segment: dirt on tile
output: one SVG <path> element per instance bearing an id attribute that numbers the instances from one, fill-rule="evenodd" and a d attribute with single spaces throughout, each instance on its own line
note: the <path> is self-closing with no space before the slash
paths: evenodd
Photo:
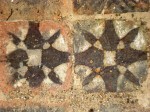
<path id="1" fill-rule="evenodd" d="M 149 79 L 150 73 L 148 73 L 148 78 L 143 84 L 141 90 L 130 92 L 118 92 L 114 93 L 110 92 L 100 92 L 90 93 L 83 91 L 82 87 L 78 82 L 79 79 L 75 78 L 71 84 L 72 84 L 71 88 L 63 91 L 53 92 L 55 91 L 49 91 L 49 87 L 46 86 L 39 88 L 39 90 L 34 89 L 30 90 L 26 84 L 23 88 L 17 88 L 11 91 L 7 94 L 3 91 L 0 91 L 0 111 L 4 112 L 12 109 L 17 111 L 24 110 L 22 109 L 16 109 L 19 107 L 26 106 L 29 102 L 31 106 L 35 104 L 36 105 L 43 105 L 47 107 L 57 104 L 62 106 L 63 103 L 64 105 L 63 107 L 67 108 L 66 112 L 150 112 L 150 88 Z M 63 16 L 63 10 L 62 6 L 65 0 L 9 0 L 0 0 L 0 21 L 9 21 L 26 20 L 39 21 L 52 19 L 56 21 L 62 20 L 66 22 L 70 29 L 73 30 L 73 25 L 74 21 L 80 20 L 99 19 L 119 19 L 123 20 L 125 19 L 135 21 L 142 21 L 147 28 L 146 32 L 150 32 L 150 15 L 148 12 L 136 13 L 117 14 L 99 15 L 101 14 L 93 15 L 74 15 L 72 12 L 66 17 Z M 84 13 L 93 14 L 94 11 L 97 10 L 96 7 L 98 5 L 93 6 L 93 8 L 89 10 L 87 7 L 80 7 Z M 34 108 L 27 108 L 28 111 L 36 111 L 36 107 Z M 38 107 L 37 111 L 46 111 L 41 106 L 40 109 Z M 86 3 L 88 4 L 83 6 L 89 6 L 92 4 Z M 84 0 L 73 0 L 80 2 Z M 72 73 L 73 78 L 76 74 Z M 80 14 L 79 8 L 75 8 L 79 10 L 78 11 Z M 53 112 L 51 109 L 46 109 Z M 149 45 L 147 49 L 150 49 Z M 73 5 L 69 4 L 70 7 Z M 70 10 L 67 11 L 70 12 Z M 58 112 L 60 111 L 55 111 Z M 1 86 L 0 89 L 1 90 Z"/>
<path id="2" fill-rule="evenodd" d="M 9 0 L 3 1 L 5 0 L 0 0 L 0 19 L 3 20 L 25 20 L 40 21 L 46 19 L 56 19 L 60 18 L 61 12 L 61 1 L 59 0 Z"/>

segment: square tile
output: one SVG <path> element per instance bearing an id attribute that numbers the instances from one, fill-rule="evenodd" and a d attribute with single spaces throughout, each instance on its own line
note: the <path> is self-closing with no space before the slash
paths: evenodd
<path id="1" fill-rule="evenodd" d="M 100 91 L 114 92 L 127 91 L 133 91 L 139 89 L 141 85 L 145 80 L 147 76 L 148 67 L 147 50 L 148 40 L 148 36 L 145 32 L 145 27 L 139 22 L 128 21 L 122 20 L 81 20 L 74 23 L 74 45 L 75 63 L 74 68 L 75 66 L 75 72 L 81 80 L 81 84 L 84 90 L 91 92 Z M 95 46 L 96 44 L 101 47 Z M 100 42 L 97 44 L 98 40 Z"/>
<path id="2" fill-rule="evenodd" d="M 24 88 L 24 86 L 26 86 L 30 89 L 35 88 L 46 87 L 51 88 L 57 90 L 62 90 L 66 89 L 70 87 L 71 79 L 71 67 L 70 69 L 71 64 L 70 53 L 71 53 L 69 32 L 70 34 L 69 28 L 63 23 L 58 23 L 51 21 L 43 21 L 39 23 L 32 21 L 18 21 L 16 22 L 0 22 L 0 47 L 1 45 L 0 52 L 0 56 L 1 54 L 0 61 L 1 61 L 0 66 L 1 72 L 0 85 L 2 90 L 4 91 L 8 88 L 8 91 L 15 88 Z"/>

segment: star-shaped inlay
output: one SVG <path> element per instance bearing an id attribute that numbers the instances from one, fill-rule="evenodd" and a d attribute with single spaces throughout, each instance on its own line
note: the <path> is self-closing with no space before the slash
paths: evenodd
<path id="1" fill-rule="evenodd" d="M 75 53 L 75 72 L 78 74 L 84 75 L 86 74 L 84 70 L 81 70 L 81 67 L 76 70 L 76 67 L 79 65 L 90 67 L 91 71 L 90 73 L 89 71 L 89 75 L 83 76 L 81 76 L 83 80 L 82 84 L 85 89 L 88 87 L 93 87 L 95 82 L 95 89 L 96 88 L 100 88 L 96 84 L 99 83 L 104 84 L 100 86 L 104 86 L 106 91 L 114 92 L 118 90 L 118 84 L 120 80 L 120 77 L 123 76 L 124 78 L 137 86 L 140 86 L 140 77 L 139 77 L 133 72 L 128 67 L 137 62 L 138 63 L 143 62 L 147 60 L 147 51 L 138 50 L 131 47 L 131 45 L 134 41 L 137 35 L 138 35 L 139 27 L 137 27 L 128 32 L 123 38 L 119 38 L 118 34 L 116 32 L 113 21 L 109 20 L 105 22 L 105 28 L 101 36 L 100 37 L 96 37 L 90 32 L 84 29 L 81 30 L 81 34 L 90 45 L 88 49 L 84 51 Z M 146 72 L 146 67 L 141 73 L 141 74 L 145 74 Z M 97 78 L 97 81 L 94 79 Z"/>
<path id="2" fill-rule="evenodd" d="M 54 32 L 46 39 L 44 38 L 39 30 L 39 23 L 31 22 L 29 22 L 29 27 L 26 35 L 24 38 L 20 38 L 20 37 L 10 32 L 8 34 L 12 37 L 12 41 L 11 42 L 14 47 L 14 49 L 10 52 L 7 54 L 7 58 L 10 68 L 12 68 L 13 78 L 13 83 L 16 84 L 21 80 L 24 79 L 28 81 L 30 87 L 35 87 L 41 85 L 41 84 L 45 78 L 49 78 L 50 81 L 48 82 L 52 82 L 56 84 L 62 84 L 64 80 L 60 78 L 63 77 L 56 73 L 55 68 L 61 65 L 62 64 L 66 63 L 70 60 L 68 58 L 70 53 L 56 49 L 53 44 L 57 41 L 58 37 L 59 38 L 63 39 L 61 32 L 61 30 L 58 30 Z M 63 76 L 64 78 L 64 73 Z"/>

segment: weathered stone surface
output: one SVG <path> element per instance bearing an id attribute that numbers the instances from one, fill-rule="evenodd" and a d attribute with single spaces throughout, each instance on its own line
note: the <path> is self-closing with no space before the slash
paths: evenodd
<path id="1" fill-rule="evenodd" d="M 149 0 L 129 0 L 131 1 L 125 0 L 108 0 L 106 8 L 105 13 L 120 13 L 135 12 L 145 12 L 149 11 Z"/>
<path id="2" fill-rule="evenodd" d="M 33 111 L 72 112 L 104 112 L 109 111 L 122 112 L 150 112 L 150 100 L 149 77 L 150 72 L 143 75 L 144 71 L 149 65 L 149 44 L 147 41 L 150 39 L 145 34 L 149 32 L 150 26 L 149 7 L 148 0 L 70 0 L 0 0 L 0 79 L 0 111 L 29 111 Z M 115 36 L 115 40 L 111 38 L 106 39 L 99 39 L 103 34 L 106 27 L 105 22 L 110 19 L 113 19 L 113 27 L 107 28 L 108 30 L 115 29 L 115 33 L 111 34 L 105 33 L 104 37 L 112 35 Z M 11 53 L 17 51 L 20 55 L 13 54 L 13 57 L 24 62 L 25 63 L 19 63 L 14 61 L 12 65 L 17 69 L 17 73 L 15 73 L 15 69 L 11 67 L 6 57 Z M 74 63 L 76 59 L 75 55 L 83 58 L 78 61 L 78 63 L 86 61 L 86 62 L 90 66 L 82 65 L 71 66 L 70 60 Z M 65 58 L 58 57 L 62 52 L 69 53 L 69 62 L 67 63 L 59 64 Z M 37 27 L 39 23 L 39 28 L 28 33 L 29 26 L 29 22 L 23 20 L 31 20 Z M 144 57 L 132 54 L 140 52 L 146 52 L 147 56 L 147 60 L 138 62 L 136 60 L 142 59 Z M 55 34 L 59 34 L 58 29 L 60 29 L 60 35 L 51 45 L 47 40 Z M 69 27 L 74 36 L 72 36 L 64 23 L 62 26 L 62 20 Z M 126 52 L 127 44 L 131 42 L 128 52 L 128 56 Z M 56 58 L 53 59 L 60 59 L 57 64 L 51 57 L 52 55 Z M 46 59 L 42 60 L 42 51 L 46 51 L 44 53 Z M 41 68 L 36 66 L 42 65 L 42 61 L 47 64 Z M 132 63 L 132 61 L 126 62 L 129 58 L 137 62 Z M 102 65 L 106 68 L 102 70 L 98 65 Z M 87 55 L 84 53 L 88 51 L 92 51 Z M 117 83 L 117 91 L 116 88 L 116 77 L 118 78 Z M 118 56 L 121 56 L 117 62 L 116 60 Z M 80 52 L 85 55 L 79 56 Z M 137 21 L 142 23 L 138 24 L 135 24 Z M 136 36 L 136 29 L 138 29 L 138 33 Z M 52 63 L 46 61 L 51 59 Z M 71 50 L 74 45 L 74 52 Z M 109 90 L 116 90 L 113 93 Z M 96 75 L 88 75 L 93 74 L 95 71 Z M 14 39 L 10 37 L 18 37 Z M 124 59 L 124 63 L 120 61 Z M 95 65 L 96 69 L 92 69 Z M 102 76 L 98 75 L 102 72 Z M 71 76 L 74 78 L 72 82 Z M 25 74 L 28 70 L 28 75 Z M 126 36 L 132 39 L 127 38 L 125 39 Z M 105 84 L 105 83 L 107 83 L 107 89 Z M 126 35 L 130 32 L 129 36 Z M 131 63 L 129 66 L 126 64 Z M 54 22 L 48 20 L 50 20 L 56 21 Z M 145 28 L 146 25 L 149 28 Z M 92 53 L 95 55 L 92 57 Z M 72 68 L 74 71 L 70 71 Z M 113 74 L 113 77 L 109 77 Z M 38 103 L 41 106 L 37 106 Z M 54 65 L 59 65 L 55 67 Z"/>
<path id="3" fill-rule="evenodd" d="M 104 0 L 93 0 L 95 1 L 91 0 L 73 0 L 74 10 L 76 13 L 81 14 L 88 14 L 101 13 L 106 3 L 106 1 Z"/>
<path id="4" fill-rule="evenodd" d="M 64 11 L 60 8 L 64 7 L 63 5 L 63 1 L 61 0 L 5 0 L 7 1 L 0 0 L 0 20 L 32 20 L 39 21 L 47 19 L 56 19 L 56 20 L 61 18 L 62 13 L 66 12 Z"/>
<path id="5" fill-rule="evenodd" d="M 95 1 L 91 0 L 73 0 L 74 10 L 75 13 L 80 14 L 100 14 L 104 12 L 105 13 L 118 13 L 135 12 L 145 12 L 149 10 L 149 1 L 147 0 L 129 0 L 131 1 L 125 0 L 93 0 Z"/>
<path id="6" fill-rule="evenodd" d="M 50 108 L 40 107 L 36 108 L 38 107 L 33 108 L 35 107 L 31 108 L 0 108 L 0 112 L 64 112 L 66 111 L 62 108 L 56 108 L 58 107 L 54 108 L 56 107 Z"/>
<path id="7" fill-rule="evenodd" d="M 7 1 L 1 0 L 0 1 L 0 20 L 7 20 L 11 14 L 11 12 L 12 12 L 10 7 L 8 6 Z"/>
<path id="8" fill-rule="evenodd" d="M 147 37 L 143 32 L 143 28 L 137 25 L 132 26 L 129 30 L 128 27 L 128 22 L 130 21 L 120 21 L 120 25 L 116 21 L 108 20 L 104 22 L 99 21 L 98 20 L 96 25 L 93 25 L 92 22 L 88 21 L 88 25 L 84 22 L 80 21 L 75 23 L 75 27 L 76 31 L 80 36 L 74 36 L 74 42 L 75 62 L 75 73 L 80 75 L 80 76 L 82 80 L 82 85 L 85 90 L 90 91 L 97 91 L 97 89 L 104 91 L 114 92 L 119 91 L 132 91 L 138 89 L 146 78 L 148 69 L 147 52 L 146 48 L 148 41 L 147 42 Z M 85 71 L 90 68 L 84 69 L 86 68 L 82 66 L 86 66 L 91 68 L 91 72 L 87 72 Z M 103 24 L 104 27 L 98 27 L 99 23 Z M 100 43 L 98 43 L 100 47 L 95 46 L 98 41 Z M 124 32 L 124 36 L 119 32 Z M 126 27 L 126 25 L 127 24 L 127 28 L 121 29 L 123 28 L 121 27 Z M 83 43 L 90 43 L 88 44 L 81 44 Z M 76 68 L 76 67 L 80 66 L 80 68 Z M 90 23 L 92 24 L 90 27 Z M 125 24 L 124 26 L 121 24 Z M 126 30 L 124 31 L 124 29 L 128 29 Z M 103 33 L 100 32 L 102 31 Z"/>

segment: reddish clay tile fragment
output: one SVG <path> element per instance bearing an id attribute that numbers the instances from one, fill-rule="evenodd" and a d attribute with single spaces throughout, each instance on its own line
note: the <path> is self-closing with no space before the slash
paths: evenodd
<path id="1" fill-rule="evenodd" d="M 56 89 L 61 90 L 66 89 L 71 86 L 70 85 L 71 77 L 71 72 L 70 65 L 71 67 L 70 54 L 71 50 L 70 46 L 69 31 L 67 27 L 64 23 L 56 23 L 52 21 L 43 21 L 39 23 L 38 23 L 31 21 L 20 21 L 16 22 L 1 22 L 0 25 L 0 56 L 1 54 L 0 61 L 1 61 L 0 66 L 1 71 L 0 85 L 3 91 L 7 91 L 6 89 L 10 90 L 16 88 L 21 87 L 22 89 L 25 85 L 29 87 L 30 89 L 35 88 L 37 89 L 41 87 L 45 87 L 52 88 L 48 90 L 51 90 Z"/>

